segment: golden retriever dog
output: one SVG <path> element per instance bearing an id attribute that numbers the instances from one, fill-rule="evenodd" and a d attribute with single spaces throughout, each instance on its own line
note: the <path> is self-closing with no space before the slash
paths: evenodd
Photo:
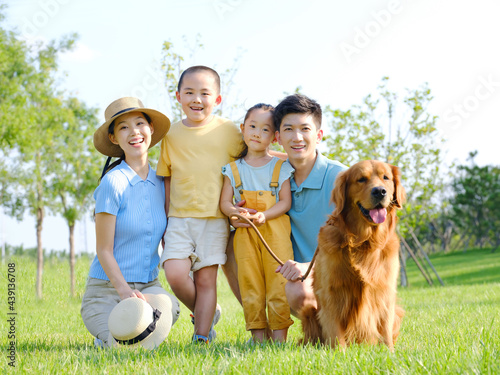
<path id="1" fill-rule="evenodd" d="M 318 249 L 314 265 L 313 288 L 317 301 L 318 307 L 306 306 L 300 311 L 304 335 L 303 344 L 319 342 L 333 346 L 353 343 L 386 344 L 392 351 L 399 332 L 399 328 L 404 312 L 396 303 L 397 280 L 399 268 L 399 240 L 396 233 L 396 209 L 400 208 L 406 196 L 400 182 L 400 173 L 397 167 L 375 160 L 361 161 L 338 175 L 332 194 L 332 200 L 336 207 L 326 223 L 320 230 L 318 238 Z"/>

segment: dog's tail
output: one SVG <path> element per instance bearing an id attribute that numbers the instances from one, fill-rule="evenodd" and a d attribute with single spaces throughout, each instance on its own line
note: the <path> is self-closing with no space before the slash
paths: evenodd
<path id="1" fill-rule="evenodd" d="M 323 343 L 322 330 L 317 317 L 318 310 L 312 306 L 306 306 L 301 310 L 299 315 L 302 323 L 302 328 L 304 336 L 300 343 L 304 345 L 309 343 L 314 344 L 318 342 Z"/>
<path id="2" fill-rule="evenodd" d="M 401 322 L 404 315 L 404 311 L 400 306 L 396 305 L 395 308 L 395 313 L 393 331 L 393 343 L 395 344 L 399 334 Z"/>

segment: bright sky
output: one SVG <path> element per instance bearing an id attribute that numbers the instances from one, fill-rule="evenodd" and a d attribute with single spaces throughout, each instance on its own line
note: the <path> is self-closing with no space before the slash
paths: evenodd
<path id="1" fill-rule="evenodd" d="M 321 105 L 344 109 L 359 103 L 368 93 L 374 93 L 383 76 L 390 76 L 390 89 L 404 95 L 405 88 L 414 89 L 427 82 L 434 96 L 429 112 L 440 117 L 438 127 L 445 140 L 446 161 L 464 163 L 470 151 L 479 150 L 476 160 L 479 164 L 500 164 L 500 157 L 497 150 L 500 133 L 498 106 L 500 95 L 500 21 L 500 3 L 496 0 L 361 0 L 345 1 L 251 0 L 194 0 L 190 1 L 158 0 L 139 1 L 135 0 L 17 0 L 8 2 L 6 26 L 17 29 L 26 41 L 57 39 L 75 31 L 80 37 L 75 51 L 61 57 L 61 68 L 67 73 L 63 86 L 89 105 L 101 108 L 100 117 L 110 102 L 122 96 L 139 96 L 146 105 L 169 113 L 160 68 L 162 43 L 167 40 L 173 42 L 177 52 L 186 57 L 191 53 L 184 48 L 183 35 L 192 46 L 198 33 L 205 48 L 186 61 L 186 66 L 201 64 L 214 67 L 220 71 L 231 66 L 239 51 L 243 51 L 235 82 L 236 89 L 232 98 L 248 107 L 258 102 L 278 103 L 284 94 L 301 85 L 303 93 L 317 100 Z M 31 247 L 36 245 L 35 226 L 32 217 L 19 223 L 1 214 L 0 242 Z M 43 246 L 48 249 L 68 249 L 68 229 L 60 218 L 48 217 L 44 225 Z M 87 236 L 83 223 L 77 226 L 77 250 L 95 251 L 94 224 L 87 222 Z"/>

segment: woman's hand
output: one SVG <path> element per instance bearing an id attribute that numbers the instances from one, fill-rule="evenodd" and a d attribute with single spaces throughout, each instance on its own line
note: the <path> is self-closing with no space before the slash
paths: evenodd
<path id="1" fill-rule="evenodd" d="M 136 297 L 146 301 L 146 300 L 144 296 L 139 290 L 136 289 L 132 290 L 129 286 L 129 288 L 122 291 L 118 291 L 121 301 L 122 300 L 129 298 Z"/>

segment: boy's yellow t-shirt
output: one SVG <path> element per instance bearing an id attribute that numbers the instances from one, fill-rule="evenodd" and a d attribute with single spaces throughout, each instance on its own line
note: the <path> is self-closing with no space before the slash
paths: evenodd
<path id="1" fill-rule="evenodd" d="M 239 128 L 230 120 L 215 116 L 210 123 L 202 127 L 187 127 L 180 121 L 173 124 L 161 144 L 161 154 L 157 169 L 157 174 L 163 176 L 171 176 L 169 217 L 220 218 L 226 218 L 219 208 L 220 195 L 223 183 L 222 167 L 234 159 L 242 151 L 243 141 Z"/>

